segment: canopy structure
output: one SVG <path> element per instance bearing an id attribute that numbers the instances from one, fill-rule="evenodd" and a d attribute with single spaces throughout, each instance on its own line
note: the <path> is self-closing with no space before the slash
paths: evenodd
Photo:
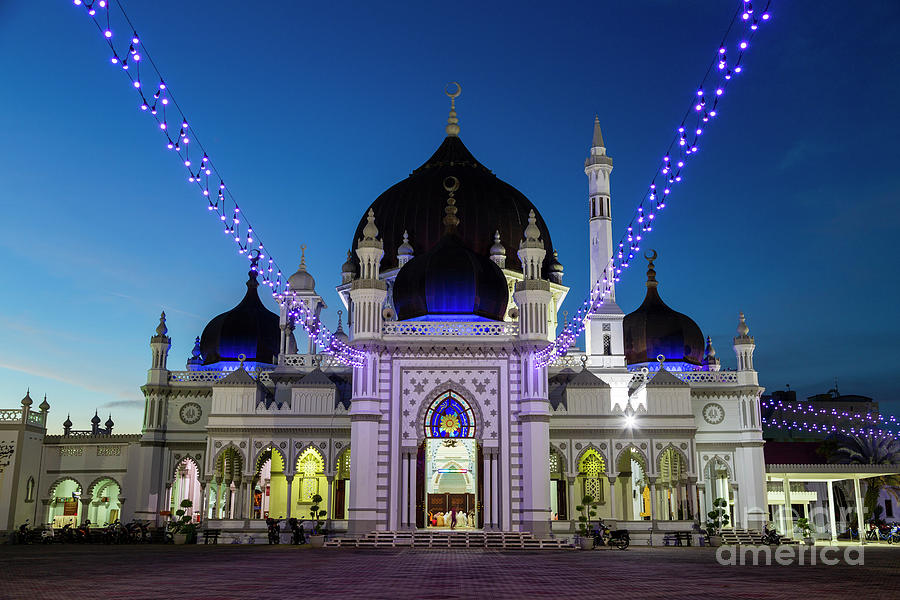
<path id="1" fill-rule="evenodd" d="M 768 487 L 769 504 L 778 504 L 783 506 L 782 515 L 791 514 L 787 508 L 793 505 L 791 483 L 826 483 L 827 487 L 830 531 L 832 543 L 837 540 L 834 488 L 834 482 L 849 480 L 853 482 L 854 499 L 856 508 L 862 506 L 862 496 L 860 488 L 860 481 L 868 478 L 900 474 L 900 464 L 878 465 L 853 464 L 766 464 L 766 482 L 782 482 L 781 490 L 773 495 L 772 485 Z M 865 529 L 862 510 L 856 510 L 857 530 L 862 533 Z M 796 499 L 805 502 L 809 499 L 802 496 L 805 492 L 793 490 Z M 793 526 L 789 527 L 782 526 L 784 534 L 793 538 Z M 859 544 L 865 544 L 865 535 L 859 535 Z"/>

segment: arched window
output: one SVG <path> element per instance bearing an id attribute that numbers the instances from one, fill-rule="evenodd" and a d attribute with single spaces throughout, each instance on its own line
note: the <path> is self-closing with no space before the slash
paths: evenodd
<path id="1" fill-rule="evenodd" d="M 324 461 L 321 454 L 315 449 L 310 447 L 303 452 L 298 459 L 297 464 L 297 474 L 300 478 L 300 495 L 299 502 L 306 503 L 312 502 L 313 498 L 316 494 L 320 494 L 319 485 L 319 480 L 324 472 Z"/>
<path id="2" fill-rule="evenodd" d="M 475 437 L 475 421 L 472 409 L 467 402 L 451 391 L 447 391 L 434 401 L 426 413 L 425 420 L 425 436 L 433 438 L 470 438 Z"/>
<path id="3" fill-rule="evenodd" d="M 611 355 L 611 337 L 608 333 L 603 336 L 603 351 L 604 355 Z"/>
<path id="4" fill-rule="evenodd" d="M 582 479 L 582 490 L 584 496 L 591 495 L 598 503 L 605 504 L 603 479 L 605 476 L 605 463 L 603 458 L 594 450 L 588 450 L 582 458 L 579 465 L 579 474 Z"/>
<path id="5" fill-rule="evenodd" d="M 35 482 L 33 477 L 29 477 L 25 487 L 25 502 L 34 502 L 34 490 Z"/>

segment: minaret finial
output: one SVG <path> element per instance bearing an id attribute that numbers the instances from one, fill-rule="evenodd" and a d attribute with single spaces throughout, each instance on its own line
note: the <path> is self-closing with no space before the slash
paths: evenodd
<path id="1" fill-rule="evenodd" d="M 658 256 L 657 252 L 654 250 L 649 250 L 650 253 L 644 254 L 645 258 L 648 262 L 647 279 L 646 286 L 649 288 L 653 288 L 657 287 L 658 283 L 656 279 L 656 272 L 654 266 L 654 262 Z"/>
<path id="2" fill-rule="evenodd" d="M 449 176 L 444 179 L 443 184 L 444 188 L 449 194 L 445 211 L 445 215 L 443 219 L 443 223 L 445 227 L 445 233 L 454 233 L 459 223 L 459 219 L 456 215 L 458 209 L 456 208 L 454 194 L 459 188 L 459 180 L 453 176 Z"/>
<path id="3" fill-rule="evenodd" d="M 157 329 L 156 327 L 156 332 L 157 336 L 165 336 L 167 333 L 166 319 L 166 315 L 164 311 L 162 311 L 160 317 L 159 323 Z"/>
<path id="4" fill-rule="evenodd" d="M 605 146 L 603 139 L 600 125 L 599 116 L 595 115 L 594 127 L 593 129 L 592 148 L 604 148 Z"/>
<path id="5" fill-rule="evenodd" d="M 457 137 L 460 131 L 459 123 L 455 109 L 455 100 L 461 93 L 461 85 L 457 82 L 450 82 L 445 88 L 445 93 L 451 100 L 451 105 L 446 127 L 445 129 L 447 136 Z"/>
<path id="6" fill-rule="evenodd" d="M 301 258 L 300 267 L 304 268 L 304 270 L 306 266 L 305 259 L 305 250 L 307 246 L 303 243 L 301 246 Z"/>

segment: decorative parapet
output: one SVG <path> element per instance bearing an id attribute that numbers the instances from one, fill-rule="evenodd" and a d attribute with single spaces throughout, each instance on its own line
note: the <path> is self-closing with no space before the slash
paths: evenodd
<path id="1" fill-rule="evenodd" d="M 381 333 L 386 336 L 444 336 L 461 337 L 516 336 L 519 330 L 517 322 L 483 321 L 443 322 L 431 321 L 408 321 L 404 322 L 384 322 Z"/>
<path id="2" fill-rule="evenodd" d="M 27 422 L 26 423 L 42 427 L 45 425 L 44 420 L 44 413 L 30 410 L 23 408 L 15 409 L 0 409 L 0 423 L 23 423 L 23 414 Z"/>
<path id="3" fill-rule="evenodd" d="M 7 423 L 21 423 L 22 419 L 22 409 L 0 409 L 0 422 Z"/>
<path id="4" fill-rule="evenodd" d="M 138 442 L 142 438 L 141 434 L 102 434 L 94 435 L 89 432 L 81 435 L 80 431 L 78 436 L 66 435 L 47 435 L 43 437 L 43 445 L 88 444 L 124 444 Z"/>
<path id="5" fill-rule="evenodd" d="M 323 369 L 329 367 L 345 367 L 342 363 L 332 355 L 326 354 L 294 354 L 292 355 L 284 355 L 281 357 L 282 365 L 296 367 L 313 367 L 317 366 Z"/>
<path id="6" fill-rule="evenodd" d="M 583 363 L 582 358 L 585 353 L 570 353 L 565 355 L 559 356 L 547 366 L 550 368 L 561 369 L 580 369 Z"/>
<path id="7" fill-rule="evenodd" d="M 683 371 L 681 372 L 672 372 L 675 376 L 688 383 L 695 384 L 693 383 L 730 384 L 734 384 L 738 383 L 738 373 L 735 371 Z"/>

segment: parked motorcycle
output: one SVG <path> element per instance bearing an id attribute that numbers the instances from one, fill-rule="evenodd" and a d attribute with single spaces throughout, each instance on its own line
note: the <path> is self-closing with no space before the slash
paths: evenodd
<path id="1" fill-rule="evenodd" d="M 269 517 L 266 521 L 268 533 L 268 544 L 279 544 L 280 540 L 280 529 L 278 525 L 278 521 L 273 518 Z"/>
<path id="2" fill-rule="evenodd" d="M 617 547 L 621 550 L 625 550 L 630 544 L 630 535 L 628 531 L 623 529 L 613 530 L 601 519 L 599 519 L 597 528 L 594 533 L 594 547 L 603 546 Z"/>
<path id="3" fill-rule="evenodd" d="M 288 521 L 288 524 L 292 534 L 291 543 L 295 545 L 303 544 L 307 543 L 305 532 L 302 526 L 303 520 L 291 517 Z"/>
<path id="4" fill-rule="evenodd" d="M 782 542 L 782 537 L 774 528 L 770 529 L 768 525 L 765 525 L 763 529 L 762 536 L 762 543 L 768 545 L 780 545 Z"/>

